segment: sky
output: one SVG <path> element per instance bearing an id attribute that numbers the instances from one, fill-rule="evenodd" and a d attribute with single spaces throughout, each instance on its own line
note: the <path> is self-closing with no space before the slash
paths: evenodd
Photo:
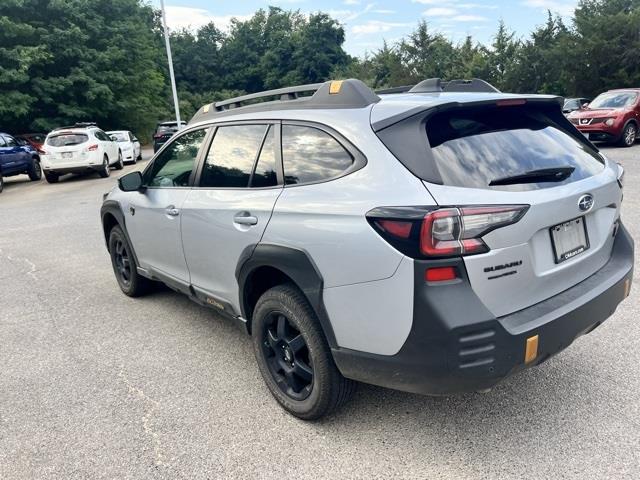
<path id="1" fill-rule="evenodd" d="M 380 48 L 386 39 L 391 44 L 412 32 L 420 19 L 426 20 L 431 28 L 455 42 L 461 41 L 468 35 L 485 44 L 491 43 L 500 19 L 520 37 L 526 37 L 537 26 L 545 22 L 547 9 L 559 14 L 569 23 L 577 0 L 373 0 L 273 0 L 269 1 L 255 0 L 165 0 L 169 28 L 196 28 L 213 20 L 219 28 L 226 29 L 232 17 L 243 19 L 250 18 L 255 11 L 270 5 L 309 13 L 321 10 L 328 13 L 344 25 L 346 33 L 345 49 L 351 55 L 360 56 Z M 159 6 L 161 0 L 151 0 L 152 5 Z"/>

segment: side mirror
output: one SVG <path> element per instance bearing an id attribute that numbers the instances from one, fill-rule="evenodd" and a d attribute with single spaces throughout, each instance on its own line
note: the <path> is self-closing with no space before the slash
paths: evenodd
<path id="1" fill-rule="evenodd" d="M 118 186 L 122 191 L 126 192 L 141 191 L 141 192 L 145 190 L 145 187 L 143 185 L 143 178 L 141 172 L 135 171 L 127 174 L 123 176 L 118 179 Z"/>

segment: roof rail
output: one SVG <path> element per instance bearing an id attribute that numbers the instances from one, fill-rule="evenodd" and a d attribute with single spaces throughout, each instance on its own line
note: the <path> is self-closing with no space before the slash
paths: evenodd
<path id="1" fill-rule="evenodd" d="M 452 92 L 464 92 L 487 93 L 499 93 L 499 90 L 487 82 L 483 80 L 475 78 L 470 80 L 457 79 L 444 82 L 439 78 L 430 78 L 422 81 L 409 90 L 410 93 Z"/>
<path id="2" fill-rule="evenodd" d="M 405 93 L 410 91 L 413 87 L 413 85 L 407 85 L 405 86 L 393 87 L 381 89 L 375 91 L 376 94 L 390 94 Z"/>
<path id="3" fill-rule="evenodd" d="M 348 80 L 334 81 L 283 88 L 245 95 L 205 105 L 199 109 L 189 122 L 191 124 L 195 122 L 241 112 L 255 112 L 288 109 L 331 108 L 363 108 L 381 100 L 369 87 L 359 80 L 353 79 Z"/>
<path id="4" fill-rule="evenodd" d="M 76 128 L 83 128 L 94 127 L 98 128 L 96 122 L 76 122 L 74 125 L 58 127 L 52 130 L 53 131 L 64 130 Z"/>

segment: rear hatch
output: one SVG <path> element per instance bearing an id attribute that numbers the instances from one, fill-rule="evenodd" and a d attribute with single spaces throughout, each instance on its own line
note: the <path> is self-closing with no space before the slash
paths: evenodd
<path id="1" fill-rule="evenodd" d="M 87 133 L 82 131 L 62 131 L 60 132 L 55 132 L 49 135 L 46 140 L 45 150 L 50 162 L 54 164 L 58 163 L 63 164 L 81 164 L 86 162 L 90 152 L 98 148 L 97 143 L 94 145 L 88 145 L 89 137 Z M 90 147 L 95 147 L 91 151 Z"/>
<path id="2" fill-rule="evenodd" d="M 460 105 L 427 115 L 420 124 L 429 148 L 423 160 L 431 163 L 432 176 L 424 181 L 425 187 L 441 207 L 525 206 L 527 212 L 513 224 L 492 230 L 482 236 L 489 252 L 463 256 L 473 290 L 495 316 L 503 316 L 533 305 L 566 290 L 599 270 L 610 257 L 618 221 L 622 190 L 618 178 L 618 166 L 609 162 L 564 119 L 558 104 L 527 104 L 523 101 L 501 106 L 497 104 L 466 107 Z"/>
<path id="3" fill-rule="evenodd" d="M 164 143 L 175 134 L 178 130 L 178 126 L 177 122 L 168 122 L 170 123 L 165 123 L 157 125 L 156 131 L 154 135 L 154 140 L 158 143 Z"/>

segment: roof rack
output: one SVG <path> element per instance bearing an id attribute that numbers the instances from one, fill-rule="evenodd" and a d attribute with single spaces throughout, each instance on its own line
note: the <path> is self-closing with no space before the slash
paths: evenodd
<path id="1" fill-rule="evenodd" d="M 447 82 L 443 81 L 439 78 L 431 78 L 424 80 L 413 86 L 407 86 L 395 87 L 376 91 L 376 93 L 381 94 L 408 93 L 428 93 L 451 92 L 498 93 L 499 90 L 487 82 L 483 80 L 475 78 L 470 80 L 455 79 Z"/>
<path id="2" fill-rule="evenodd" d="M 53 129 L 52 131 L 64 130 L 76 128 L 81 128 L 96 127 L 97 129 L 97 123 L 95 122 L 78 122 L 73 125 L 68 126 L 64 126 Z"/>
<path id="3" fill-rule="evenodd" d="M 381 100 L 369 87 L 359 80 L 353 79 L 348 80 L 332 81 L 277 89 L 245 95 L 205 105 L 198 110 L 189 123 L 195 122 L 230 114 L 241 113 L 237 111 L 242 109 L 242 113 L 247 112 L 267 111 L 287 109 L 332 108 L 363 108 Z"/>

